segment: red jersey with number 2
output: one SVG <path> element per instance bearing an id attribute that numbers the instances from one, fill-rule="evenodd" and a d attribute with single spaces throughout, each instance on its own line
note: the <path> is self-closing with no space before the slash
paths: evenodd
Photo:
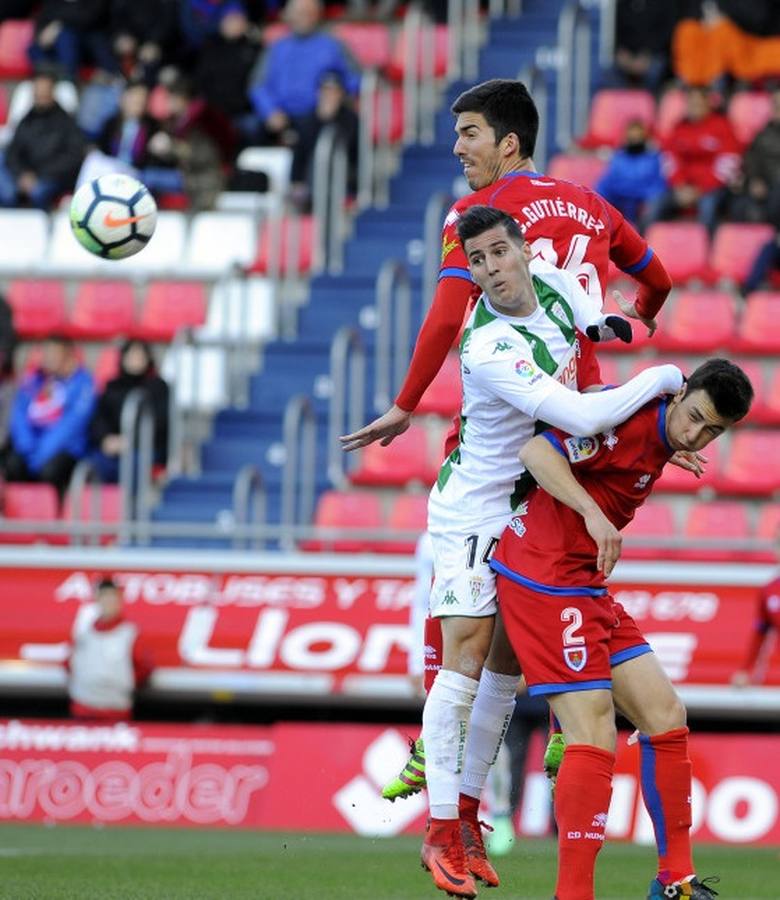
<path id="1" fill-rule="evenodd" d="M 665 424 L 667 401 L 665 397 L 647 404 L 624 423 L 602 434 L 591 437 L 575 437 L 554 428 L 542 434 L 569 462 L 575 476 L 618 530 L 622 529 L 631 521 L 637 508 L 644 502 L 673 452 L 666 438 Z M 597 549 L 579 514 L 537 487 L 517 512 L 502 536 L 493 559 L 515 575 L 520 576 L 532 591 L 535 584 L 555 588 L 577 587 L 600 588 L 604 587 L 604 576 L 596 569 Z"/>

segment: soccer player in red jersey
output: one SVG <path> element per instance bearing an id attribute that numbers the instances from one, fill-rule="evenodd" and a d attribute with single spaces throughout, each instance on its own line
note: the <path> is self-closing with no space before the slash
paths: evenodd
<path id="1" fill-rule="evenodd" d="M 762 588 L 759 594 L 755 625 L 742 670 L 733 673 L 732 682 L 735 686 L 742 687 L 752 683 L 759 683 L 763 680 L 765 665 L 758 665 L 760 658 L 766 659 L 765 655 L 770 651 L 769 642 L 774 634 L 780 633 L 780 573 Z M 780 562 L 780 531 L 776 537 L 776 555 Z"/>
<path id="2" fill-rule="evenodd" d="M 519 456 L 536 483 L 522 511 L 503 534 L 490 565 L 497 574 L 499 604 L 506 631 L 518 657 L 531 695 L 545 696 L 562 727 L 567 746 L 557 778 L 555 805 L 559 850 L 556 900 L 593 900 L 595 859 L 603 843 L 612 788 L 616 734 L 616 706 L 639 731 L 643 799 L 654 825 L 660 866 L 647 898 L 710 900 L 714 892 L 696 878 L 689 837 L 691 777 L 685 709 L 633 619 L 610 596 L 606 581 L 620 553 L 620 530 L 630 522 L 675 450 L 698 451 L 747 414 L 754 392 L 743 371 L 725 359 L 712 359 L 700 366 L 676 395 L 655 399 L 617 427 L 597 436 L 577 437 L 552 429 L 529 440 Z"/>

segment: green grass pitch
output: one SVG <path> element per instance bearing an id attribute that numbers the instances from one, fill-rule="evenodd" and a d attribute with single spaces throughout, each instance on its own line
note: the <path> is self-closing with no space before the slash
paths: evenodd
<path id="1" fill-rule="evenodd" d="M 420 869 L 418 860 L 419 840 L 407 837 L 375 840 L 357 837 L 205 830 L 18 826 L 0 826 L 0 898 L 11 900 L 250 900 L 434 900 L 445 896 L 434 889 L 429 876 Z M 707 847 L 696 849 L 700 874 L 720 874 L 719 888 L 722 900 L 777 900 L 779 893 L 780 852 L 771 849 Z M 481 889 L 482 900 L 551 900 L 554 876 L 554 844 L 550 841 L 525 841 L 496 863 L 504 884 L 497 890 Z M 642 900 L 653 871 L 653 850 L 622 844 L 607 844 L 599 859 L 597 887 L 598 900 Z"/>

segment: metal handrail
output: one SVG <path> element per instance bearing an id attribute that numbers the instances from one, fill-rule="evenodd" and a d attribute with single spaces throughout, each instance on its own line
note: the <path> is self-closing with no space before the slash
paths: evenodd
<path id="1" fill-rule="evenodd" d="M 339 274 L 343 268 L 343 243 L 346 235 L 345 208 L 347 193 L 347 173 L 348 169 L 347 152 L 343 138 L 336 126 L 332 125 L 322 130 L 317 140 L 314 153 L 314 175 L 312 191 L 312 204 L 314 217 L 318 227 L 317 249 L 314 270 L 326 269 L 330 274 Z"/>
<path id="2" fill-rule="evenodd" d="M 557 93 L 556 140 L 560 149 L 564 151 L 570 146 L 574 135 L 583 132 L 589 107 L 591 73 L 590 48 L 592 26 L 588 12 L 579 0 L 570 0 L 560 14 L 558 32 L 559 65 L 557 81 Z"/>
<path id="3" fill-rule="evenodd" d="M 375 360 L 376 364 L 374 405 L 378 412 L 386 410 L 392 401 L 392 394 L 400 386 L 406 371 L 410 354 L 412 293 L 409 272 L 403 263 L 395 259 L 387 259 L 382 265 L 376 279 L 375 302 L 378 314 Z M 393 303 L 394 296 L 398 302 Z"/>
<path id="4" fill-rule="evenodd" d="M 290 398 L 285 408 L 283 423 L 283 438 L 285 451 L 281 495 L 281 510 L 282 546 L 289 550 L 294 544 L 293 539 L 287 537 L 287 529 L 311 521 L 314 505 L 316 470 L 317 424 L 313 403 L 307 395 L 300 394 Z"/>
<path id="5" fill-rule="evenodd" d="M 524 83 L 533 99 L 539 113 L 539 125 L 534 156 L 534 161 L 537 171 L 544 172 L 547 164 L 549 91 L 547 82 L 543 69 L 533 63 L 524 67 L 518 74 L 518 79 Z"/>
<path id="6" fill-rule="evenodd" d="M 119 458 L 119 482 L 123 510 L 136 526 L 136 539 L 142 542 L 148 541 L 149 536 L 146 527 L 150 521 L 152 501 L 152 469 L 154 457 L 154 416 L 147 392 L 140 388 L 136 388 L 128 394 L 122 406 L 120 418 L 120 431 L 124 442 Z"/>
<path id="7" fill-rule="evenodd" d="M 267 499 L 265 487 L 261 474 L 255 465 L 248 463 L 240 468 L 234 481 L 232 496 L 233 508 L 233 521 L 239 527 L 251 524 L 266 524 L 267 518 Z M 263 545 L 259 538 L 248 536 L 244 538 L 236 534 L 233 538 L 233 549 L 263 549 Z"/>
<path id="8" fill-rule="evenodd" d="M 422 27 L 424 15 L 421 8 L 413 4 L 408 8 L 402 24 L 404 47 L 403 74 L 402 78 L 404 121 L 404 143 L 415 143 L 417 136 L 417 131 L 419 96 L 419 76 L 420 34 Z"/>
<path id="9" fill-rule="evenodd" d="M 356 431 L 363 424 L 365 416 L 365 386 L 366 356 L 363 343 L 358 330 L 344 325 L 334 336 L 330 350 L 330 367 L 331 389 L 328 420 L 327 469 L 329 481 L 338 487 L 344 487 L 347 481 L 346 472 L 347 459 L 341 447 L 339 434 Z"/>
<path id="10" fill-rule="evenodd" d="M 93 487 L 102 485 L 102 480 L 98 471 L 93 463 L 88 459 L 82 459 L 73 470 L 67 492 L 70 510 L 70 519 L 76 521 L 100 521 L 100 492 Z M 90 519 L 82 519 L 82 500 L 86 489 L 89 484 L 92 488 L 90 495 Z M 72 533 L 70 543 L 80 546 L 84 544 L 84 536 L 78 533 Z M 99 535 L 90 535 L 88 543 L 95 546 L 99 541 Z"/>
<path id="11" fill-rule="evenodd" d="M 439 272 L 441 265 L 441 235 L 443 223 L 446 213 L 454 202 L 454 198 L 447 190 L 436 193 L 430 197 L 426 205 L 424 216 L 424 245 L 422 291 L 422 318 L 426 315 L 432 303 L 438 281 Z"/>
<path id="12" fill-rule="evenodd" d="M 599 36 L 599 65 L 605 69 L 611 68 L 614 62 L 616 34 L 617 5 L 616 0 L 599 0 L 600 19 Z"/>

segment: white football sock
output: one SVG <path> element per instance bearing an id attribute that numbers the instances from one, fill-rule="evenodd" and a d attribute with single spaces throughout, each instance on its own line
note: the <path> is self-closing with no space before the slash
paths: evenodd
<path id="1" fill-rule="evenodd" d="M 433 818 L 458 819 L 458 799 L 464 762 L 469 719 L 479 683 L 475 680 L 452 670 L 440 669 L 426 700 L 422 717 L 426 764 L 426 779 L 429 798 L 430 813 Z"/>
<path id="2" fill-rule="evenodd" d="M 516 704 L 516 694 L 521 676 L 498 674 L 484 668 L 481 677 L 471 715 L 461 791 L 474 799 L 480 797 L 490 768 L 497 758 Z"/>

